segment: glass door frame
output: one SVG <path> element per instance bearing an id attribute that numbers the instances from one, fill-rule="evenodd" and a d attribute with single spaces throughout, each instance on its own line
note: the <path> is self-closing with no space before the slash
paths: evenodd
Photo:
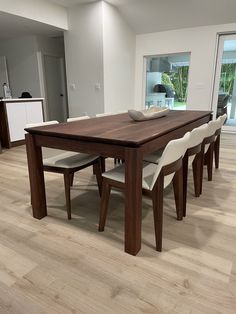
<path id="1" fill-rule="evenodd" d="M 211 108 L 212 108 L 214 120 L 216 118 L 218 99 L 219 89 L 221 70 L 223 53 L 224 51 L 224 44 L 225 40 L 235 40 L 236 42 L 236 33 L 220 33 L 219 35 L 218 33 L 217 52 L 216 57 L 215 74 L 213 88 L 212 104 Z M 236 132 L 236 126 L 230 126 L 224 125 L 222 128 L 223 131 L 234 132 Z M 235 75 L 236 77 L 236 72 Z"/>

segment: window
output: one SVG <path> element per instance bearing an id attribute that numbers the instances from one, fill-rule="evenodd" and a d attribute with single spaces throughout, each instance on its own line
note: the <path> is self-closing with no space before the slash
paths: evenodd
<path id="1" fill-rule="evenodd" d="M 162 56 L 156 56 L 146 57 L 146 86 L 145 105 L 145 109 L 153 106 L 166 106 L 172 109 L 186 109 L 187 94 L 189 66 L 190 60 L 190 53 L 179 54 Z"/>

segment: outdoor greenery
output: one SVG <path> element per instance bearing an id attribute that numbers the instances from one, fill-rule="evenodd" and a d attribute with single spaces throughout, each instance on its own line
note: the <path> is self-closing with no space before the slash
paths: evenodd
<path id="1" fill-rule="evenodd" d="M 172 72 L 166 72 L 162 73 L 162 84 L 164 84 L 168 85 L 175 90 L 175 100 L 182 103 L 182 102 L 186 102 L 187 94 L 188 76 L 189 66 L 181 66 L 176 68 L 176 71 Z"/>
<path id="2" fill-rule="evenodd" d="M 233 91 L 234 81 L 236 66 L 235 62 L 230 64 L 222 64 L 220 80 L 220 85 L 219 87 L 220 91 L 227 93 L 230 95 L 232 95 Z"/>
<path id="3" fill-rule="evenodd" d="M 175 88 L 172 82 L 171 81 L 170 75 L 164 72 L 162 74 L 162 82 L 161 82 L 162 84 L 170 86 L 172 89 L 176 89 Z"/>

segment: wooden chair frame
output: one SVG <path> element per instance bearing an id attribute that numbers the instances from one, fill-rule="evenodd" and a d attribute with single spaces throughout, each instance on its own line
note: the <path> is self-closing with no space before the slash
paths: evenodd
<path id="1" fill-rule="evenodd" d="M 208 179 L 208 181 L 212 181 L 213 163 L 214 144 L 215 140 L 215 132 L 214 134 L 204 139 L 202 145 L 202 154 L 203 156 L 201 170 L 201 181 L 200 194 L 202 194 L 202 189 L 203 175 L 204 165 L 208 166 L 207 167 Z M 204 152 L 206 143 L 207 144 L 210 144 L 206 153 Z"/>
<path id="2" fill-rule="evenodd" d="M 193 172 L 194 185 L 195 197 L 199 197 L 201 193 L 201 173 L 203 160 L 202 147 L 202 143 L 188 149 L 187 150 L 183 158 L 183 215 L 185 218 L 186 214 L 187 193 L 188 173 L 188 161 L 190 156 L 194 156 L 195 154 L 195 157 L 192 164 Z"/>
<path id="3" fill-rule="evenodd" d="M 167 165 L 163 166 L 156 181 L 152 190 L 142 189 L 143 194 L 151 198 L 153 203 L 154 222 L 156 243 L 156 251 L 162 251 L 162 244 L 163 222 L 163 204 L 164 182 L 164 177 L 170 174 L 175 173 L 172 181 L 173 183 L 175 199 L 176 206 L 177 220 L 183 220 L 183 176 L 182 161 L 182 157 L 177 160 Z M 100 213 L 99 226 L 98 230 L 101 232 L 104 231 L 105 224 L 107 215 L 108 205 L 111 187 L 114 187 L 123 190 L 125 189 L 125 183 L 120 182 L 113 180 L 109 178 L 103 177 L 102 186 L 101 208 Z"/>
<path id="4" fill-rule="evenodd" d="M 215 142 L 214 145 L 214 150 L 215 164 L 215 168 L 218 169 L 219 167 L 219 160 L 220 144 L 221 128 L 217 129 L 215 134 L 216 136 Z"/>
<path id="5" fill-rule="evenodd" d="M 100 158 L 97 158 L 97 159 L 85 164 L 85 165 L 80 166 L 72 168 L 57 167 L 44 165 L 43 168 L 44 171 L 49 172 L 60 173 L 64 175 L 64 182 L 65 190 L 66 204 L 67 214 L 69 221 L 71 218 L 71 196 L 70 189 L 73 184 L 74 174 L 76 172 L 83 169 L 93 165 L 93 172 L 96 176 L 99 191 L 100 197 L 101 195 L 102 178 L 101 171 L 101 167 L 102 167 Z"/>

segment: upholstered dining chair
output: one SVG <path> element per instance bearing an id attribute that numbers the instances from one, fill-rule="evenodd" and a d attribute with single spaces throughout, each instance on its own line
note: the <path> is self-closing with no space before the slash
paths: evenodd
<path id="1" fill-rule="evenodd" d="M 101 196 L 101 184 L 102 180 L 101 171 L 100 158 L 97 156 L 80 153 L 58 150 L 47 148 L 43 150 L 43 167 L 44 171 L 58 173 L 62 173 L 64 176 L 65 193 L 66 201 L 66 206 L 68 219 L 71 219 L 71 200 L 70 189 L 73 184 L 74 173 L 85 168 L 93 165 L 97 181 L 99 192 Z M 59 122 L 57 121 L 50 121 L 41 123 L 33 124 L 28 124 L 27 128 L 39 126 L 42 126 L 56 124 Z"/>
<path id="2" fill-rule="evenodd" d="M 143 172 L 142 189 L 144 194 L 152 199 L 153 204 L 154 220 L 156 244 L 156 251 L 162 251 L 162 239 L 163 217 L 163 191 L 173 180 L 177 216 L 177 220 L 182 220 L 183 216 L 183 186 L 182 163 L 182 159 L 187 147 L 190 135 L 188 131 L 183 138 L 170 141 L 165 148 L 158 164 L 143 161 Z M 125 165 L 121 165 L 102 174 L 103 178 L 102 185 L 102 193 L 99 226 L 99 231 L 104 231 L 105 223 L 107 214 L 108 204 L 111 187 L 115 187 L 124 190 L 125 186 Z"/>
<path id="3" fill-rule="evenodd" d="M 220 138 L 222 126 L 223 126 L 227 118 L 227 114 L 224 114 L 220 116 L 216 119 L 220 121 L 219 127 L 216 131 L 215 136 L 214 152 L 215 162 L 215 168 L 218 169 L 219 167 L 219 162 L 220 146 Z"/>
<path id="4" fill-rule="evenodd" d="M 186 214 L 187 188 L 188 182 L 188 169 L 189 165 L 192 165 L 193 172 L 194 186 L 195 196 L 198 197 L 200 196 L 201 183 L 202 177 L 201 178 L 202 165 L 203 161 L 202 146 L 203 140 L 206 136 L 208 128 L 207 123 L 201 126 L 194 129 L 190 132 L 190 138 L 188 144 L 188 146 L 183 158 L 183 215 L 185 218 Z M 160 159 L 163 152 L 163 148 L 157 151 L 144 157 L 144 161 L 152 162 L 158 164 Z"/>
<path id="5" fill-rule="evenodd" d="M 204 170 L 204 165 L 208 166 L 207 167 L 207 173 L 208 181 L 212 181 L 213 167 L 213 161 L 214 147 L 216 136 L 215 134 L 217 129 L 219 129 L 220 125 L 220 120 L 216 119 L 218 120 L 213 120 L 209 122 L 208 122 L 207 126 L 208 126 L 205 138 L 203 139 L 202 148 L 203 159 L 201 173 L 201 181 L 200 179 L 201 184 L 200 189 L 200 193 L 202 193 L 203 174 Z"/>

